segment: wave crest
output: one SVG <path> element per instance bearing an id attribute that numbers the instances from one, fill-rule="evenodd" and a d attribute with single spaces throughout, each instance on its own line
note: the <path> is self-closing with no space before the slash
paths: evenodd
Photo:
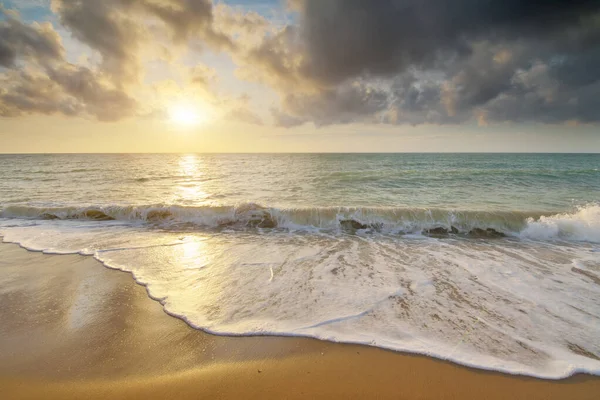
<path id="1" fill-rule="evenodd" d="M 101 221 L 119 220 L 124 221 L 138 221 L 159 225 L 163 228 L 180 228 L 184 226 L 219 228 L 248 228 L 306 230 L 376 231 L 386 233 L 409 234 L 422 234 L 434 237 L 442 237 L 461 234 L 473 237 L 501 237 L 506 235 L 539 240 L 562 239 L 600 243 L 600 204 L 590 204 L 577 208 L 571 213 L 552 214 L 548 213 L 463 211 L 439 209 L 361 207 L 333 207 L 285 208 L 265 207 L 251 202 L 234 206 L 210 206 L 190 207 L 171 205 L 59 207 L 50 208 L 23 206 L 7 206 L 0 213 L 0 217 L 51 220 L 68 220 L 79 219 Z"/>
<path id="2" fill-rule="evenodd" d="M 600 243 L 600 205 L 588 205 L 577 208 L 573 213 L 563 213 L 547 216 L 542 215 L 538 219 L 528 218 L 526 228 L 521 232 L 521 236 L 536 239 L 550 239 L 558 237 L 563 237 L 578 241 L 587 241 L 596 243 Z"/>

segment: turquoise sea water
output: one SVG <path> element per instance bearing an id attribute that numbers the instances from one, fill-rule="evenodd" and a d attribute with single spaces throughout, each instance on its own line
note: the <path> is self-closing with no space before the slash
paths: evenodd
<path id="1" fill-rule="evenodd" d="M 242 335 L 269 334 L 312 336 L 332 341 L 355 342 L 434 356 L 481 368 L 553 378 L 581 371 L 600 374 L 600 154 L 149 154 L 81 155 L 0 155 L 0 235 L 27 248 L 56 253 L 78 253 L 93 256 L 109 267 L 130 271 L 171 314 L 186 320 L 190 325 L 213 333 Z"/>
<path id="2" fill-rule="evenodd" d="M 420 207 L 471 210 L 563 211 L 574 205 L 597 200 L 600 196 L 600 154 L 354 154 L 140 155 L 119 155 L 0 155 L 0 171 L 3 176 L 0 188 L 0 203 L 5 204 L 72 205 L 175 204 L 185 206 L 212 205 L 230 205 L 248 202 L 277 207 L 320 207 L 343 206 L 378 207 Z"/>

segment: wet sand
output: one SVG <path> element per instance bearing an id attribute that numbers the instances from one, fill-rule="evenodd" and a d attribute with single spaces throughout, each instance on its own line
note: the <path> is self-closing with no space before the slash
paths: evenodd
<path id="1" fill-rule="evenodd" d="M 600 377 L 581 375 L 559 381 L 548 381 L 472 369 L 426 357 L 403 354 L 365 346 L 340 344 L 302 338 L 260 337 L 220 337 L 194 330 L 183 322 L 164 313 L 159 303 L 148 298 L 144 287 L 137 285 L 129 274 L 108 269 L 90 257 L 40 254 L 26 251 L 14 245 L 0 243 L 0 398 L 5 399 L 91 399 L 230 398 L 293 399 L 297 398 L 462 399 L 597 399 L 600 392 Z"/>

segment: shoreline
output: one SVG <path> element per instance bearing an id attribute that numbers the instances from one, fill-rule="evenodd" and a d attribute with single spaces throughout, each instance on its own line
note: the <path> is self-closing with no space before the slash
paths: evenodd
<path id="1" fill-rule="evenodd" d="M 100 398 L 163 397 L 175 394 L 181 398 L 194 398 L 200 395 L 221 398 L 316 398 L 376 396 L 380 398 L 554 398 L 593 399 L 600 393 L 600 377 L 580 374 L 561 380 L 547 380 L 470 368 L 427 356 L 402 353 L 370 346 L 329 342 L 311 338 L 268 336 L 232 337 L 212 335 L 190 327 L 182 319 L 165 314 L 160 303 L 149 298 L 145 287 L 134 281 L 130 274 L 108 268 L 91 257 L 75 255 L 52 255 L 28 251 L 15 244 L 0 243 L 0 300 L 4 306 L 0 311 L 0 394 L 4 398 Z"/>

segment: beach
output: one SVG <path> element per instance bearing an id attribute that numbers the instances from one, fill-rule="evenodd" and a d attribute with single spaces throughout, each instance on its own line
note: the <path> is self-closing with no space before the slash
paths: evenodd
<path id="1" fill-rule="evenodd" d="M 578 375 L 562 380 L 544 380 L 473 369 L 423 356 L 405 354 L 367 346 L 336 343 L 296 337 L 228 337 L 211 335 L 191 328 L 184 322 L 165 313 L 159 303 L 149 298 L 144 287 L 135 283 L 130 274 L 108 269 L 91 257 L 75 255 L 51 255 L 27 251 L 13 244 L 0 244 L 1 311 L 0 340 L 0 396 L 4 399 L 70 399 L 191 398 L 298 398 L 491 399 L 509 398 L 520 399 L 595 399 L 600 391 L 600 377 Z"/>
<path id="2" fill-rule="evenodd" d="M 269 154 L 79 154 L 71 155 L 0 155 L 0 243 L 0 398 L 338 398 L 527 399 L 596 398 L 600 390 L 600 212 L 597 155 L 443 154 Z"/>
<path id="3" fill-rule="evenodd" d="M 600 112 L 600 1 L 558 2 L 407 0 L 350 1 L 340 0 L 0 0 L 0 400 L 31 399 L 600 399 Z"/>

